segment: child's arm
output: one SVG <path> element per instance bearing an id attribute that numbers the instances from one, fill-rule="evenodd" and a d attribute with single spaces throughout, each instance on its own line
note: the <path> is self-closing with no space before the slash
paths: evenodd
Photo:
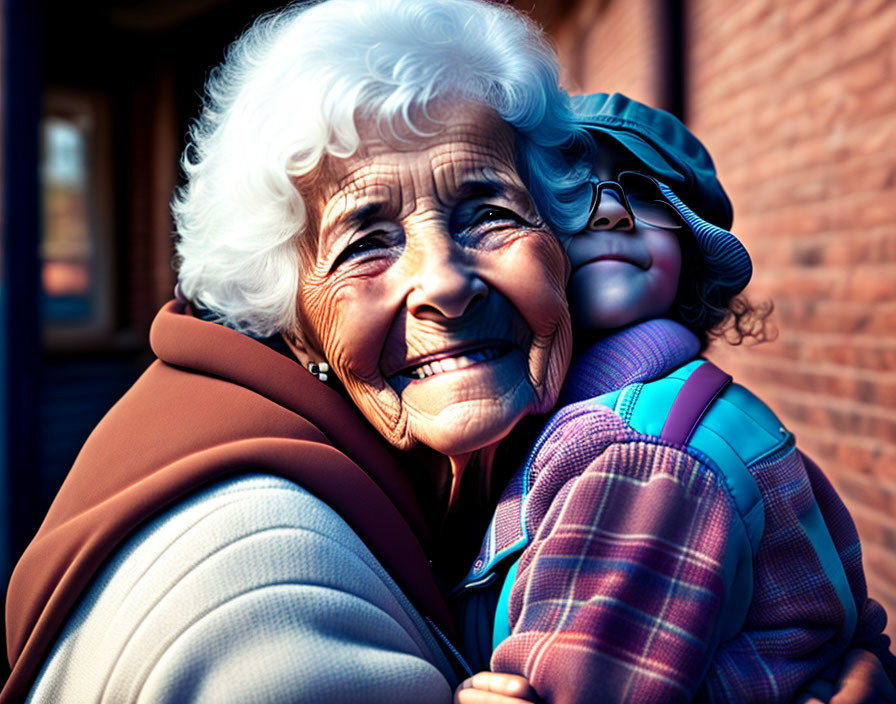
<path id="1" fill-rule="evenodd" d="M 896 702 L 896 690 L 888 677 L 880 660 L 871 652 L 864 650 L 852 650 L 830 668 L 831 672 L 824 672 L 802 689 L 793 704 L 876 704 Z"/>
<path id="2" fill-rule="evenodd" d="M 517 675 L 489 672 L 485 671 L 477 674 L 465 680 L 457 687 L 454 697 L 454 704 L 519 704 L 539 702 L 537 695 L 525 678 Z"/>
<path id="3" fill-rule="evenodd" d="M 524 675 L 547 702 L 588 702 L 597 691 L 608 701 L 690 701 L 702 686 L 724 701 L 726 692 L 744 692 L 744 701 L 789 702 L 797 695 L 796 689 L 819 671 L 822 647 L 837 634 L 838 620 L 830 599 L 821 603 L 805 585 L 817 575 L 811 551 L 794 552 L 785 583 L 787 597 L 764 607 L 744 629 L 745 608 L 754 604 L 751 596 L 732 592 L 744 582 L 736 579 L 738 545 L 744 546 L 744 526 L 730 492 L 716 473 L 687 452 L 630 433 L 613 413 L 596 407 L 593 412 L 578 413 L 539 449 L 531 474 L 536 479 L 527 500 L 527 526 L 535 538 L 522 556 L 510 598 L 511 636 L 497 647 L 490 662 L 493 670 Z M 782 550 L 794 550 L 800 536 L 781 521 L 770 534 L 781 542 Z M 752 563 L 760 576 L 752 596 L 767 594 L 773 582 L 767 565 Z M 810 493 L 806 481 L 795 485 L 804 495 Z M 583 473 L 578 467 L 594 457 Z M 744 559 L 752 560 L 748 543 Z"/>
<path id="4" fill-rule="evenodd" d="M 806 686 L 798 695 L 792 704 L 879 704 L 896 702 L 896 689 L 888 678 L 880 661 L 874 654 L 864 650 L 852 650 L 830 668 Z M 498 673 L 482 672 L 461 682 L 455 693 L 454 704 L 519 704 L 541 701 L 526 679 L 520 676 Z"/>
<path id="5" fill-rule="evenodd" d="M 726 556 L 729 552 L 729 537 L 741 529 L 739 516 L 725 487 L 692 456 L 675 448 L 642 440 L 643 436 L 627 435 L 621 420 L 608 409 L 596 408 L 593 414 L 579 415 L 541 447 L 539 454 L 546 462 L 534 468 L 535 483 L 527 500 L 527 520 L 536 537 L 522 556 L 510 600 L 512 635 L 496 648 L 491 663 L 493 670 L 524 675 L 547 702 L 591 702 L 597 693 L 606 701 L 689 701 L 694 697 L 717 647 L 726 589 Z M 580 464 L 595 456 L 583 473 Z"/>

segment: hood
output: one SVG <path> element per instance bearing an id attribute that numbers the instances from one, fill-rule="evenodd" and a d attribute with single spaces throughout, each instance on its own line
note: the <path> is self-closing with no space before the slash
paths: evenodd
<path id="1" fill-rule="evenodd" d="M 333 507 L 359 535 L 420 611 L 451 633 L 450 615 L 434 580 L 421 541 L 427 541 L 426 524 L 408 480 L 387 447 L 348 402 L 293 361 L 245 335 L 193 317 L 183 305 L 173 300 L 158 313 L 149 338 L 157 359 L 98 425 L 86 442 L 35 537 L 16 566 L 6 595 L 7 648 L 13 671 L 0 699 L 7 702 L 23 700 L 68 614 L 103 563 L 135 528 L 191 492 L 218 479 L 250 469 L 285 477 L 303 486 Z"/>

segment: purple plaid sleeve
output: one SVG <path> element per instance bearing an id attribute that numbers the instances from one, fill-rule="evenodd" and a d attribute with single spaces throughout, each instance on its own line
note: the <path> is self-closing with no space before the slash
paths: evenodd
<path id="1" fill-rule="evenodd" d="M 848 511 L 818 467 L 797 450 L 759 464 L 754 474 L 765 499 L 766 528 L 759 552 L 754 560 L 754 590 L 752 604 L 741 632 L 719 647 L 700 696 L 711 701 L 784 702 L 792 700 L 796 691 L 842 655 L 848 646 L 839 634 L 845 617 L 835 590 L 798 519 L 813 500 L 818 504 L 853 595 L 858 617 L 850 646 L 868 649 L 878 657 L 892 680 L 895 672 L 893 655 L 889 651 L 889 638 L 882 633 L 887 618 L 879 603 L 867 598 L 859 539 Z"/>
<path id="2" fill-rule="evenodd" d="M 681 702 L 688 701 L 789 702 L 801 687 L 841 657 L 851 645 L 874 651 L 892 677 L 894 659 L 882 632 L 886 619 L 878 604 L 867 598 L 857 535 L 849 514 L 821 472 L 791 445 L 759 461 L 752 470 L 765 504 L 765 530 L 752 566 L 754 587 L 750 602 L 743 604 L 743 626 L 720 645 L 720 624 L 733 605 L 724 603 L 734 577 L 724 564 L 741 520 L 731 497 L 712 468 L 688 452 L 635 432 L 611 411 L 597 404 L 554 428 L 532 461 L 523 515 L 529 535 L 535 536 L 522 555 L 508 606 L 512 634 L 495 649 L 491 663 L 493 671 L 522 674 L 550 704 L 594 701 Z M 855 601 L 857 620 L 854 633 L 848 626 L 841 600 L 800 519 L 816 501 Z"/>
<path id="3" fill-rule="evenodd" d="M 896 662 L 883 631 L 887 618 L 879 604 L 868 598 L 858 537 L 849 512 L 819 469 L 796 449 L 794 438 L 782 427 L 763 450 L 741 456 L 762 498 L 762 538 L 750 544 L 752 561 L 750 574 L 739 571 L 738 555 L 744 551 L 744 523 L 725 481 L 709 446 L 672 447 L 655 437 L 639 434 L 626 422 L 636 401 L 620 406 L 621 417 L 595 400 L 565 406 L 548 423 L 530 457 L 505 490 L 492 526 L 465 585 L 486 585 L 489 571 L 517 550 L 523 550 L 509 600 L 510 635 L 492 652 L 492 670 L 525 675 L 547 702 L 624 701 L 790 702 L 816 676 L 837 670 L 849 648 L 861 647 L 875 654 L 896 684 Z M 669 321 L 649 321 L 605 338 L 580 358 L 566 379 L 565 401 L 591 398 L 639 382 L 658 380 L 689 360 L 695 341 L 687 330 Z M 748 420 L 741 437 L 763 444 L 770 410 L 739 392 L 726 400 Z"/>
<path id="4" fill-rule="evenodd" d="M 872 651 L 882 663 L 891 681 L 896 685 L 896 658 L 890 650 L 891 640 L 883 632 L 887 622 L 887 614 L 879 603 L 867 597 L 867 588 L 862 563 L 860 542 L 854 523 L 846 507 L 833 487 L 823 473 L 813 461 L 800 453 L 813 491 L 821 508 L 844 567 L 859 608 L 859 616 L 852 646 Z"/>
<path id="5" fill-rule="evenodd" d="M 681 450 L 656 443 L 625 428 L 620 419 L 606 409 L 598 409 L 567 424 L 539 451 L 525 518 L 538 528 L 535 538 L 523 554 L 510 600 L 512 635 L 497 647 L 492 658 L 493 670 L 525 675 L 543 698 L 552 703 L 603 701 L 669 702 L 692 700 L 714 655 L 725 587 L 723 561 L 733 522 L 740 520 L 725 490 L 697 460 Z"/>

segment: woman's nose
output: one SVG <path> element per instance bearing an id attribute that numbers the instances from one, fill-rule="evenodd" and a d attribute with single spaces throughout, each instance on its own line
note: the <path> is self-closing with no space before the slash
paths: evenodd
<path id="1" fill-rule="evenodd" d="M 608 188 L 604 188 L 599 192 L 595 206 L 588 225 L 588 229 L 595 230 L 631 230 L 634 226 L 633 218 L 620 198 L 618 194 Z"/>
<path id="2" fill-rule="evenodd" d="M 427 242 L 420 249 L 414 287 L 407 297 L 407 304 L 410 314 L 422 319 L 437 320 L 459 318 L 487 296 L 489 286 L 477 275 L 474 264 L 467 261 L 461 248 L 447 236 L 438 242 Z"/>

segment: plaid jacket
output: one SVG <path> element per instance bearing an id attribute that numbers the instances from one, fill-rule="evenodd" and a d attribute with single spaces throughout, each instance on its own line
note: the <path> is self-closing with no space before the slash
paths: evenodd
<path id="1" fill-rule="evenodd" d="M 586 398 L 663 376 L 687 362 L 698 352 L 698 343 L 686 329 L 669 321 L 657 320 L 638 325 L 599 343 L 571 371 L 564 394 L 568 403 L 546 426 L 532 454 L 504 491 L 476 562 L 457 590 L 468 649 L 484 594 L 492 609 L 508 562 L 521 554 L 509 598 L 510 635 L 492 653 L 491 669 L 525 675 L 548 702 L 626 701 L 639 702 L 713 701 L 784 702 L 792 700 L 797 690 L 855 643 L 874 651 L 895 674 L 883 628 L 886 618 L 880 606 L 867 598 L 858 539 L 848 512 L 820 471 L 796 449 L 792 436 L 779 424 L 758 440 L 772 449 L 753 458 L 748 467 L 760 495 L 761 541 L 749 546 L 744 565 L 745 519 L 714 458 L 693 447 L 669 445 L 653 434 L 636 431 L 625 412 Z M 736 386 L 725 402 L 747 398 L 747 391 Z M 766 421 L 775 417 L 757 400 Z"/>

